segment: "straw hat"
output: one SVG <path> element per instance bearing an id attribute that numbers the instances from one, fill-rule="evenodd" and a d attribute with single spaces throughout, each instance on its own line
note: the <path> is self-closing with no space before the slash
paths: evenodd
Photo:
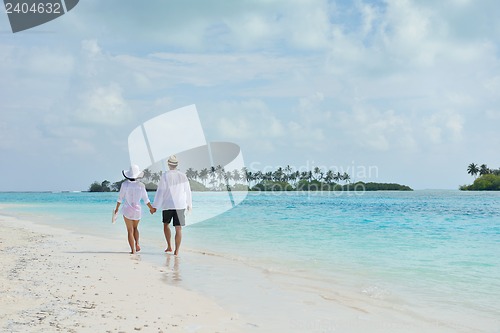
<path id="1" fill-rule="evenodd" d="M 167 165 L 176 166 L 178 165 L 178 161 L 176 156 L 175 155 L 171 155 L 168 160 L 167 162 L 169 164 Z"/>
<path id="2" fill-rule="evenodd" d="M 124 176 L 126 178 L 130 180 L 135 180 L 135 179 L 143 177 L 144 173 L 144 172 L 140 170 L 139 166 L 135 165 L 131 165 L 130 169 L 126 171 L 124 170 L 123 169 L 122 173 Z"/>

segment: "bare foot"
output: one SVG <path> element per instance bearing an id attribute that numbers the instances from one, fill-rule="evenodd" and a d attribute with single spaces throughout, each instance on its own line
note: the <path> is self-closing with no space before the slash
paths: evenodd
<path id="1" fill-rule="evenodd" d="M 177 256 L 179 251 L 176 249 L 174 253 L 174 255 L 176 255 Z"/>
<path id="2" fill-rule="evenodd" d="M 133 250 L 129 253 L 131 254 L 135 254 L 136 252 L 137 251 Z"/>
<path id="3" fill-rule="evenodd" d="M 172 252 L 172 248 L 171 247 L 167 247 L 167 250 L 166 248 L 164 252 Z"/>
<path id="4" fill-rule="evenodd" d="M 141 249 L 139 245 L 140 244 L 136 244 L 136 252 L 139 252 Z"/>

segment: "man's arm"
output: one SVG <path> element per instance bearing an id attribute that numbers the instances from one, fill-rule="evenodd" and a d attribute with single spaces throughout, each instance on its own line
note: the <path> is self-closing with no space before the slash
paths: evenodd
<path id="1" fill-rule="evenodd" d="M 161 178 L 156 192 L 155 195 L 152 206 L 156 209 L 161 209 L 163 205 L 164 195 L 165 190 L 166 186 L 165 181 L 165 176 L 164 174 Z"/>
<path id="2" fill-rule="evenodd" d="M 185 183 L 186 201 L 187 205 L 187 209 L 188 211 L 192 210 L 192 194 L 189 181 L 188 179 L 186 183 Z"/>

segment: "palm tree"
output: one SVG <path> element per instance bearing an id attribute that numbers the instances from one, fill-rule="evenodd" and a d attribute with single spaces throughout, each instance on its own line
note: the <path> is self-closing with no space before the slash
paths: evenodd
<path id="1" fill-rule="evenodd" d="M 228 187 L 229 185 L 229 181 L 233 179 L 233 175 L 231 171 L 227 171 L 224 173 L 224 177 L 225 183 Z"/>
<path id="2" fill-rule="evenodd" d="M 349 174 L 346 173 L 348 172 L 344 172 L 344 174 L 343 174 L 341 179 L 347 182 L 348 183 L 350 182 L 350 178 Z"/>
<path id="3" fill-rule="evenodd" d="M 236 169 L 234 170 L 233 170 L 232 174 L 232 178 L 235 182 L 236 183 L 241 179 L 240 174 L 240 172 Z"/>
<path id="4" fill-rule="evenodd" d="M 342 174 L 339 172 L 338 172 L 334 175 L 333 180 L 336 182 L 340 182 L 338 181 L 342 180 Z"/>
<path id="5" fill-rule="evenodd" d="M 221 182 L 225 175 L 225 171 L 223 167 L 221 165 L 217 165 L 216 169 L 215 167 L 215 172 L 218 180 Z"/>
<path id="6" fill-rule="evenodd" d="M 188 177 L 188 179 L 194 180 L 198 179 L 198 174 L 199 176 L 198 170 L 194 170 L 193 168 L 190 168 L 186 170 L 186 177 Z"/>
<path id="7" fill-rule="evenodd" d="M 152 174 L 150 170 L 147 168 L 143 171 L 144 173 L 143 177 L 145 180 L 149 180 L 150 179 Z"/>
<path id="8" fill-rule="evenodd" d="M 282 181 L 284 175 L 283 173 L 283 169 L 280 167 L 274 172 L 272 177 L 274 181 Z"/>
<path id="9" fill-rule="evenodd" d="M 333 181 L 334 175 L 334 174 L 332 170 L 328 170 L 325 175 L 324 180 L 327 183 L 331 183 L 332 179 Z"/>
<path id="10" fill-rule="evenodd" d="M 294 185 L 295 186 L 296 186 L 297 180 L 300 176 L 300 172 L 298 171 L 294 171 L 296 172 L 292 172 L 288 177 L 288 178 Z"/>
<path id="11" fill-rule="evenodd" d="M 300 180 L 310 180 L 310 172 L 304 171 L 303 170 L 300 174 Z"/>
<path id="12" fill-rule="evenodd" d="M 251 188 L 251 182 L 255 180 L 255 174 L 250 171 L 246 170 L 245 174 L 244 172 L 243 174 L 244 178 L 242 179 L 246 180 L 246 181 Z"/>
<path id="13" fill-rule="evenodd" d="M 477 177 L 477 175 L 479 172 L 480 171 L 477 165 L 478 164 L 472 163 L 468 166 L 467 170 L 468 174 L 470 174 L 472 176 Z"/>
<path id="14" fill-rule="evenodd" d="M 267 172 L 262 176 L 263 180 L 271 181 L 273 178 L 273 173 L 274 172 L 271 171 Z"/>
<path id="15" fill-rule="evenodd" d="M 242 179 L 246 179 L 247 182 L 249 182 L 248 177 L 249 179 L 248 175 L 248 171 L 249 172 L 247 167 L 243 167 L 240 171 L 240 174 Z"/>
<path id="16" fill-rule="evenodd" d="M 252 180 L 255 180 L 256 183 L 258 183 L 262 181 L 263 179 L 264 181 L 264 176 L 262 172 L 260 171 L 256 171 L 254 175 Z"/>
<path id="17" fill-rule="evenodd" d="M 108 180 L 104 180 L 101 184 L 102 190 L 104 192 L 109 192 L 111 191 L 110 184 L 111 184 Z"/>
<path id="18" fill-rule="evenodd" d="M 314 179 L 318 181 L 321 181 L 323 178 L 323 174 L 322 170 L 318 167 L 315 167 L 314 170 Z"/>
<path id="19" fill-rule="evenodd" d="M 193 180 L 196 178 L 197 172 L 198 171 L 193 170 L 190 166 L 190 168 L 186 170 L 186 175 L 188 179 Z"/>
<path id="20" fill-rule="evenodd" d="M 289 165 L 288 165 L 284 168 L 285 180 L 286 181 L 291 180 L 293 172 L 292 171 L 292 167 Z"/>
<path id="21" fill-rule="evenodd" d="M 486 164 L 482 164 L 479 171 L 480 175 L 489 174 L 490 172 L 490 171 Z"/>
<path id="22" fill-rule="evenodd" d="M 216 171 L 215 167 L 212 166 L 209 171 L 209 175 L 211 179 L 210 182 L 211 185 L 212 183 L 212 190 L 215 185 L 216 179 L 215 181 L 216 177 Z"/>
<path id="23" fill-rule="evenodd" d="M 209 174 L 209 170 L 206 168 L 205 168 L 199 171 L 199 177 L 202 182 L 203 182 L 204 186 L 206 186 L 206 181 L 208 178 Z"/>
<path id="24" fill-rule="evenodd" d="M 161 177 L 161 173 L 159 172 L 155 173 L 153 173 L 151 177 L 153 182 L 156 183 L 158 183 L 160 181 Z"/>

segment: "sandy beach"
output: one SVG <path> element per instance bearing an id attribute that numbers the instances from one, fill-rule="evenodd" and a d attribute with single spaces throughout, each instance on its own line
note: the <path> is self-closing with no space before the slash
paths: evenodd
<path id="1" fill-rule="evenodd" d="M 245 324 L 236 314 L 230 313 L 214 302 L 193 292 L 165 283 L 162 279 L 166 269 L 140 260 L 140 256 L 130 255 L 125 252 L 110 252 L 110 249 L 123 249 L 123 243 L 110 244 L 113 240 L 78 235 L 67 231 L 43 226 L 9 217 L 0 216 L 0 260 L 2 267 L 0 274 L 0 331 L 5 332 L 229 332 L 240 332 Z"/>

